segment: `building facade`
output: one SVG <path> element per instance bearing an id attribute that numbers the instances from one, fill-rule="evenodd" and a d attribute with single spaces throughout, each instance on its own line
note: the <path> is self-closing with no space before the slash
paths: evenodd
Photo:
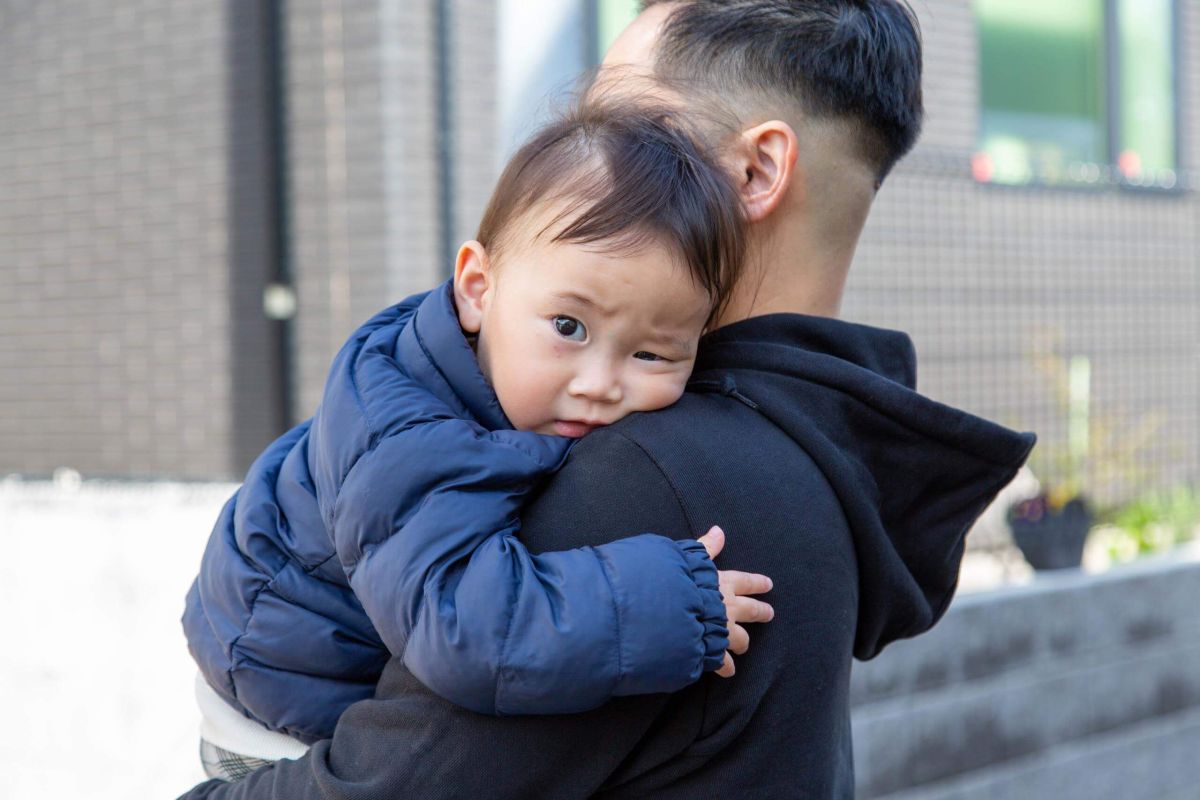
<path id="1" fill-rule="evenodd" d="M 595 58 L 633 5 L 625 0 L 266 0 L 242 1 L 17 0 L 0 11 L 0 472 L 42 474 L 67 466 L 89 475 L 236 478 L 271 437 L 316 408 L 328 363 L 348 332 L 377 309 L 447 277 L 457 243 L 471 236 L 504 157 Z M 842 316 L 911 332 L 920 355 L 922 392 L 1042 436 L 1046 451 L 1078 446 L 1081 413 L 1086 448 L 1120 464 L 1110 492 L 1200 478 L 1200 0 L 1140 0 L 1159 10 L 1160 27 L 1131 32 L 1128 0 L 1070 0 L 1074 14 L 1008 13 L 993 0 L 927 0 L 913 4 L 924 28 L 927 123 L 921 141 L 882 188 L 855 259 Z M 1074 108 L 1025 74 L 1004 75 L 1004 63 L 1032 65 L 1050 86 L 1068 71 L 1037 54 L 1080 49 L 1067 93 L 1097 98 Z M 1137 123 L 1139 102 L 1170 125 Z"/>

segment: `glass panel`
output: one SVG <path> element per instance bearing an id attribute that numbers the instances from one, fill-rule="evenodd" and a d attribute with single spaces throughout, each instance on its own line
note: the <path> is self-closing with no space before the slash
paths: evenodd
<path id="1" fill-rule="evenodd" d="M 1176 154 L 1176 126 L 1174 96 L 1173 0 L 1117 0 L 1121 70 L 1118 168 L 1124 177 L 1135 184 L 1173 186 L 1175 182 Z"/>
<path id="2" fill-rule="evenodd" d="M 1037 181 L 1048 183 L 1088 182 L 1098 180 L 1101 171 L 1095 166 L 1110 160 L 1106 133 L 1104 4 L 1101 0 L 975 0 L 979 30 L 981 103 L 980 150 L 973 169 L 978 180 L 1015 184 Z"/>
<path id="3" fill-rule="evenodd" d="M 597 0 L 597 52 L 601 59 L 617 36 L 638 14 L 639 0 Z"/>

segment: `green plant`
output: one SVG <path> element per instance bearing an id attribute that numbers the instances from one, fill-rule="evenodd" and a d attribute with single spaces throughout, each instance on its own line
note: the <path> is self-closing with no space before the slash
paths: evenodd
<path id="1" fill-rule="evenodd" d="M 1064 355 L 1063 336 L 1060 331 L 1035 338 L 1032 359 L 1037 370 L 1047 379 L 1057 406 L 1066 424 L 1066 440 L 1041 440 L 1032 455 L 1030 467 L 1041 483 L 1041 495 L 1048 509 L 1058 511 L 1075 498 L 1088 498 L 1093 502 L 1106 503 L 1145 486 L 1151 477 L 1141 456 L 1165 426 L 1165 415 L 1160 411 L 1145 413 L 1132 422 L 1118 420 L 1113 415 L 1095 411 L 1092 402 L 1092 375 L 1090 358 L 1081 354 Z"/>
<path id="2" fill-rule="evenodd" d="M 1196 537 L 1200 528 L 1200 486 L 1181 485 L 1167 491 L 1149 492 L 1107 513 L 1104 518 L 1111 535 L 1108 549 L 1111 559 L 1119 560 L 1168 549 Z"/>

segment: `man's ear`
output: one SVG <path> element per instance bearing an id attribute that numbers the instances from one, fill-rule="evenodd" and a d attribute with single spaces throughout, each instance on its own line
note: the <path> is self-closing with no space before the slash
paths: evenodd
<path id="1" fill-rule="evenodd" d="M 456 261 L 454 279 L 454 296 L 461 327 L 468 333 L 478 333 L 481 327 L 484 309 L 494 278 L 487 250 L 478 242 L 473 240 L 465 243 L 459 249 Z"/>
<path id="2" fill-rule="evenodd" d="M 795 180 L 798 154 L 798 139 L 792 127 L 781 120 L 772 120 L 741 132 L 739 146 L 735 148 L 735 168 L 740 178 L 739 190 L 749 222 L 758 222 L 773 213 L 790 191 L 802 189 Z"/>

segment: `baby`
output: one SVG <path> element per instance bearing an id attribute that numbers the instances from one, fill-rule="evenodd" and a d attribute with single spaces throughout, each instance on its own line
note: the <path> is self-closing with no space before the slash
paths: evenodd
<path id="1" fill-rule="evenodd" d="M 679 690 L 711 669 L 727 672 L 728 633 L 752 595 L 770 588 L 766 577 L 737 574 L 741 583 L 721 582 L 703 541 L 675 541 L 648 533 L 584 549 L 533 555 L 516 538 L 521 508 L 540 481 L 562 465 L 572 441 L 633 412 L 661 409 L 680 398 L 692 368 L 700 335 L 733 283 L 743 254 L 743 223 L 737 194 L 714 161 L 662 112 L 596 105 L 579 108 L 539 132 L 513 157 L 498 183 L 475 240 L 460 247 L 452 282 L 378 313 L 354 334 L 335 359 L 318 413 L 267 447 L 217 521 L 183 616 L 189 647 L 201 670 L 196 692 L 203 713 L 202 755 L 210 776 L 235 777 L 273 759 L 299 756 L 312 741 L 330 736 L 338 717 L 352 702 L 369 697 L 391 653 L 432 690 L 467 709 L 494 714 L 567 713 L 593 708 L 614 696 Z"/>

